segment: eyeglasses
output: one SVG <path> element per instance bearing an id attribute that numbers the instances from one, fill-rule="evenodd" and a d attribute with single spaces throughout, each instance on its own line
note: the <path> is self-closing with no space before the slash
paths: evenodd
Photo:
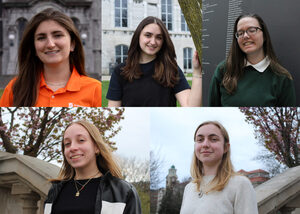
<path id="1" fill-rule="evenodd" d="M 251 36 L 256 34 L 258 29 L 262 31 L 263 30 L 259 27 L 249 27 L 246 31 L 242 30 L 236 32 L 235 35 L 236 38 L 239 39 L 243 37 L 245 33 L 246 32 L 248 36 Z"/>

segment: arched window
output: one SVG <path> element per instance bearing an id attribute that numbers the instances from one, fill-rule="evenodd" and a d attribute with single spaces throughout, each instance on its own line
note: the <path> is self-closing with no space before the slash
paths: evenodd
<path id="1" fill-rule="evenodd" d="M 161 12 L 162 16 L 162 20 L 163 22 L 166 26 L 168 30 L 173 30 L 172 25 L 172 0 L 162 0 L 161 3 L 161 7 L 162 11 Z"/>
<path id="2" fill-rule="evenodd" d="M 116 63 L 119 64 L 125 62 L 126 58 L 127 60 L 128 54 L 127 56 L 128 52 L 128 46 L 124 45 L 117 45 L 115 48 Z"/>
<path id="3" fill-rule="evenodd" d="M 21 41 L 24 30 L 27 23 L 27 20 L 24 18 L 20 18 L 17 20 L 18 36 L 18 42 L 19 42 Z"/>
<path id="4" fill-rule="evenodd" d="M 189 29 L 184 16 L 181 10 L 181 31 L 189 31 Z"/>
<path id="5" fill-rule="evenodd" d="M 115 0 L 115 27 L 128 27 L 128 14 L 127 16 L 128 5 L 127 0 Z"/>
<path id="6" fill-rule="evenodd" d="M 80 23 L 79 19 L 75 17 L 73 17 L 71 18 L 74 23 L 75 26 L 79 33 L 80 28 L 79 30 Z"/>
<path id="7" fill-rule="evenodd" d="M 192 48 L 184 48 L 183 51 L 183 57 L 184 55 L 183 60 L 184 60 L 183 65 L 185 66 L 183 66 L 185 70 L 192 69 Z"/>

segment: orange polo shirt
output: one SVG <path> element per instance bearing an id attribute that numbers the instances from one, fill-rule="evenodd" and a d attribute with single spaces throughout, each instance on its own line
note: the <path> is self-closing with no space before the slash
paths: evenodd
<path id="1" fill-rule="evenodd" d="M 43 73 L 41 73 L 41 77 L 40 86 L 38 97 L 36 102 L 35 107 L 96 107 L 101 107 L 102 101 L 102 89 L 101 82 L 95 79 L 86 76 L 82 76 L 78 73 L 76 69 L 74 68 L 67 84 L 64 88 L 61 88 L 54 92 L 47 86 L 44 77 Z M 15 78 L 9 82 L 4 91 L 0 101 L 0 107 L 8 107 L 13 106 L 13 95 L 12 88 L 15 81 Z"/>

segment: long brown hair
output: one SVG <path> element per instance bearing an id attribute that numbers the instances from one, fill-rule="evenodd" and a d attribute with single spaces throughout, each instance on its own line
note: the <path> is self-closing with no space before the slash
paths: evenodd
<path id="1" fill-rule="evenodd" d="M 97 165 L 99 169 L 102 173 L 106 173 L 108 171 L 114 176 L 120 178 L 122 178 L 122 174 L 120 168 L 114 159 L 111 151 L 106 144 L 103 139 L 98 128 L 94 125 L 87 121 L 81 120 L 79 121 L 73 122 L 67 126 L 64 132 L 71 126 L 74 124 L 78 124 L 84 127 L 88 132 L 93 141 L 97 147 L 99 151 L 99 154 L 94 154 L 96 155 L 96 159 Z M 60 171 L 58 178 L 51 181 L 71 180 L 75 175 L 75 171 L 73 167 L 68 163 L 64 155 L 63 156 L 63 164 Z M 62 150 L 63 155 L 64 153 L 64 145 L 63 140 L 61 146 Z"/>
<path id="2" fill-rule="evenodd" d="M 155 64 L 155 71 L 153 77 L 157 82 L 165 87 L 173 87 L 179 80 L 178 66 L 177 66 L 175 49 L 169 34 L 163 22 L 159 19 L 155 17 L 149 16 L 142 20 L 136 29 L 132 38 L 130 46 L 128 52 L 128 57 L 126 61 L 126 64 L 121 73 L 124 77 L 125 80 L 131 82 L 135 79 L 139 79 L 142 75 L 139 62 L 141 51 L 139 40 L 140 35 L 145 26 L 154 23 L 158 25 L 162 31 L 163 41 L 162 47 L 156 55 Z"/>
<path id="3" fill-rule="evenodd" d="M 61 12 L 50 8 L 48 8 L 35 15 L 29 22 L 26 27 L 23 34 L 20 44 L 18 52 L 18 75 L 15 82 L 13 86 L 13 106 L 34 106 L 36 102 L 38 96 L 38 92 L 40 79 L 40 74 L 43 69 L 43 64 L 36 54 L 34 43 L 34 35 L 37 29 L 41 22 L 48 20 L 52 20 L 56 22 L 63 27 L 69 32 L 71 38 L 71 42 L 74 42 L 75 46 L 74 51 L 70 53 L 69 59 L 70 65 L 70 71 L 74 65 L 80 75 L 86 75 L 85 69 L 84 54 L 83 46 L 82 45 L 79 34 L 71 18 L 70 18 Z"/>
<path id="4" fill-rule="evenodd" d="M 271 38 L 266 25 L 262 18 L 256 14 L 244 14 L 246 15 L 241 15 L 237 18 L 235 22 L 232 43 L 231 48 L 229 52 L 228 56 L 226 60 L 226 64 L 223 69 L 225 69 L 224 78 L 223 76 L 222 84 L 229 94 L 233 94 L 237 87 L 237 83 L 239 79 L 243 76 L 243 69 L 245 65 L 246 54 L 241 50 L 235 37 L 235 33 L 237 32 L 237 26 L 239 21 L 244 18 L 249 17 L 255 18 L 259 23 L 261 29 L 262 29 L 264 41 L 263 45 L 263 49 L 265 56 L 268 56 L 271 62 L 270 61 L 271 70 L 276 73 L 280 75 L 285 75 L 292 80 L 291 74 L 283 67 L 279 63 L 275 53 L 271 42 Z"/>
<path id="5" fill-rule="evenodd" d="M 216 121 L 207 121 L 202 123 L 201 123 L 197 128 L 194 135 L 194 141 L 196 141 L 196 139 L 197 131 L 203 126 L 210 124 L 215 125 L 221 132 L 224 138 L 224 151 L 227 150 L 227 152 L 224 152 L 221 163 L 218 167 L 217 173 L 215 177 L 212 182 L 214 185 L 207 192 L 215 191 L 219 191 L 223 190 L 229 181 L 230 178 L 236 174 L 234 171 L 230 156 L 229 137 L 228 133 L 225 128 L 222 124 Z M 194 152 L 191 167 L 191 175 L 193 179 L 193 182 L 197 184 L 197 190 L 200 191 L 200 185 L 204 175 L 203 172 L 203 165 L 201 161 L 196 157 L 195 150 Z"/>

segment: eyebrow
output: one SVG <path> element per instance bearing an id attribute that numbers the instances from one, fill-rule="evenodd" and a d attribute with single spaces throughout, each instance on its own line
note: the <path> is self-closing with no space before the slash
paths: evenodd
<path id="1" fill-rule="evenodd" d="M 51 34 L 62 33 L 64 32 L 62 31 L 59 30 L 51 32 Z M 34 35 L 36 36 L 44 36 L 48 34 L 46 33 L 40 33 L 38 34 Z"/>
<path id="2" fill-rule="evenodd" d="M 209 134 L 208 137 L 216 137 L 214 136 L 218 137 L 220 137 L 216 134 Z M 200 134 L 195 137 L 203 137 L 205 135 Z"/>

